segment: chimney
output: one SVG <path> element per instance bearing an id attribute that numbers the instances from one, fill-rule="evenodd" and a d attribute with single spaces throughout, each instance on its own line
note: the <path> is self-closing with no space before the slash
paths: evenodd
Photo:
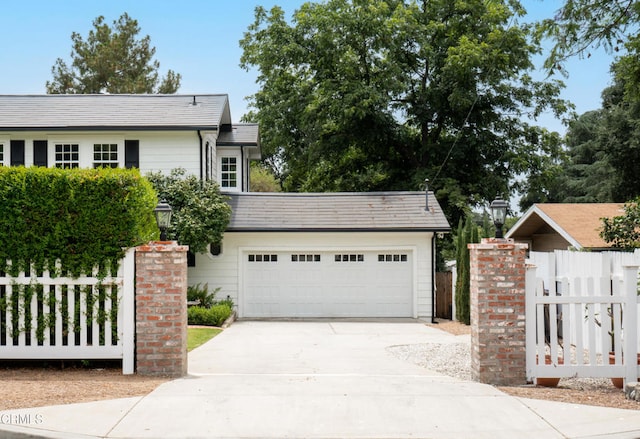
<path id="1" fill-rule="evenodd" d="M 425 179 L 425 211 L 429 211 L 429 195 L 428 193 L 429 189 L 428 185 L 429 183 L 429 179 Z"/>

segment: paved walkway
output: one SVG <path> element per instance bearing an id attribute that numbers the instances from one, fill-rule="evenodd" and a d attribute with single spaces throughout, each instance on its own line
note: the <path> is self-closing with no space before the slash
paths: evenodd
<path id="1" fill-rule="evenodd" d="M 640 412 L 513 398 L 490 386 L 451 378 L 398 359 L 385 349 L 389 346 L 401 344 L 460 342 L 459 338 L 417 322 L 364 322 L 320 321 L 316 322 L 237 322 L 214 339 L 191 353 L 189 357 L 189 376 L 162 385 L 146 397 L 0 412 L 0 437 L 95 438 L 484 438 L 640 438 Z"/>

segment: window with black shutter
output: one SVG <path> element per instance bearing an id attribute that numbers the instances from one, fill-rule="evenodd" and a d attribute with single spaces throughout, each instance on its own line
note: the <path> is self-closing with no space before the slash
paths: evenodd
<path id="1" fill-rule="evenodd" d="M 125 168 L 129 169 L 134 168 L 140 168 L 139 157 L 139 140 L 125 140 Z"/>
<path id="2" fill-rule="evenodd" d="M 45 140 L 34 140 L 33 145 L 33 158 L 34 156 L 33 162 L 34 166 L 48 167 L 48 151 L 47 153 L 48 146 L 48 142 Z"/>
<path id="3" fill-rule="evenodd" d="M 10 140 L 10 166 L 18 166 L 25 165 L 25 140 Z"/>

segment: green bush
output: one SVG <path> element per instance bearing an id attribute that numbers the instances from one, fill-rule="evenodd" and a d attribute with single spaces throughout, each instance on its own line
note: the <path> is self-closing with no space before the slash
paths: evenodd
<path id="1" fill-rule="evenodd" d="M 193 306 L 188 308 L 188 324 L 191 325 L 216 326 L 221 326 L 231 314 L 231 308 L 225 304 L 218 305 L 214 305 L 210 308 L 207 308 L 199 306 Z"/>
<path id="2" fill-rule="evenodd" d="M 233 299 L 229 296 L 228 295 L 226 299 L 219 300 L 215 302 L 215 304 L 222 305 L 226 305 L 231 309 L 233 310 L 234 304 Z"/>
<path id="3" fill-rule="evenodd" d="M 216 304 L 215 297 L 216 293 L 221 289 L 219 288 L 215 289 L 213 292 L 209 292 L 208 284 L 202 285 L 198 283 L 198 284 L 187 286 L 187 300 L 190 302 L 194 302 L 199 301 L 198 305 L 205 308 L 209 308 L 215 304 Z"/>
<path id="4" fill-rule="evenodd" d="M 0 271 L 9 271 L 13 274 L 34 263 L 38 269 L 45 268 L 54 269 L 54 261 L 60 260 L 64 271 L 76 276 L 83 272 L 88 272 L 97 265 L 103 266 L 115 263 L 123 256 L 125 249 L 147 242 L 157 236 L 157 229 L 153 215 L 153 210 L 157 202 L 156 194 L 149 182 L 141 176 L 137 170 L 113 169 L 74 169 L 70 170 L 36 167 L 0 167 Z M 6 260 L 12 261 L 11 267 L 7 267 Z"/>
<path id="5" fill-rule="evenodd" d="M 157 192 L 159 198 L 167 201 L 173 209 L 171 224 L 167 232 L 168 238 L 177 240 L 181 244 L 188 245 L 192 253 L 205 253 L 210 243 L 220 243 L 231 217 L 231 208 L 227 202 L 228 197 L 222 195 L 216 182 L 209 180 L 203 181 L 193 175 L 187 175 L 185 170 L 180 167 L 171 171 L 170 176 L 157 172 L 148 174 L 147 177 Z"/>

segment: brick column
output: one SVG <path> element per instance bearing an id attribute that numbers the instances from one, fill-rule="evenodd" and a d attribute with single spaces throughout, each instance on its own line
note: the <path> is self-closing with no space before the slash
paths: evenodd
<path id="1" fill-rule="evenodd" d="M 515 243 L 511 240 L 490 238 L 482 240 L 481 244 L 469 244 L 470 254 L 471 369 L 473 378 L 479 382 L 500 385 L 518 385 L 526 383 L 525 307 L 525 255 L 527 244 Z"/>
<path id="2" fill-rule="evenodd" d="M 186 303 L 187 277 L 187 246 L 182 246 L 172 241 L 150 243 L 136 248 L 136 372 L 142 375 L 154 375 L 183 376 L 187 374 L 187 307 Z"/>

